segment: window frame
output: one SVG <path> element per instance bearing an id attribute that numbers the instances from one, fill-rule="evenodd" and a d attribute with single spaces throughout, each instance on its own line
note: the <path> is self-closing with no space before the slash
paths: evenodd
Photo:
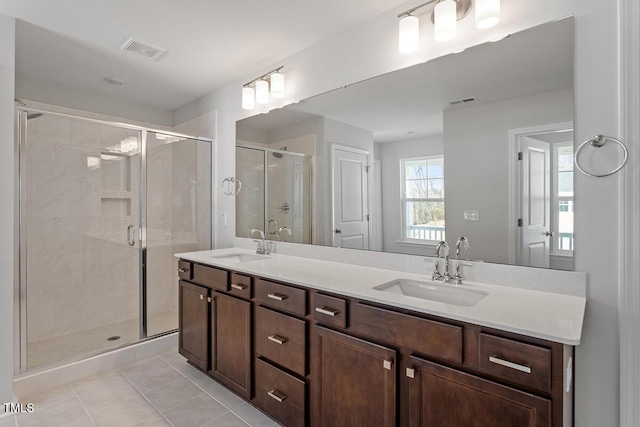
<path id="1" fill-rule="evenodd" d="M 564 201 L 569 202 L 573 207 L 574 220 L 575 218 L 575 179 L 574 182 L 573 196 L 559 196 L 559 181 L 558 176 L 559 172 L 558 157 L 558 152 L 560 147 L 566 147 L 570 146 L 572 149 L 572 157 L 574 152 L 573 142 L 552 143 L 552 171 L 554 175 L 552 179 L 551 212 L 552 217 L 551 222 L 551 230 L 554 234 L 550 250 L 550 254 L 556 256 L 562 256 L 573 257 L 573 249 L 569 250 L 565 249 L 560 249 L 559 244 L 560 231 L 559 216 L 560 212 L 559 204 Z M 575 247 L 575 233 L 573 233 L 572 241 L 572 247 Z M 575 164 L 571 168 L 575 178 Z"/>
<path id="2" fill-rule="evenodd" d="M 407 216 L 408 204 L 412 202 L 438 202 L 445 203 L 445 197 L 439 198 L 406 198 L 406 185 L 407 181 L 406 174 L 406 164 L 411 161 L 423 161 L 428 165 L 429 160 L 441 160 L 443 165 L 443 193 L 444 191 L 444 154 L 438 155 L 434 155 L 403 158 L 400 159 L 400 193 L 401 215 L 401 237 L 399 243 L 414 245 L 435 245 L 446 236 L 445 231 L 446 225 L 443 227 L 441 239 L 434 240 L 410 238 L 407 232 L 408 231 Z M 429 181 L 428 176 L 425 180 Z"/>

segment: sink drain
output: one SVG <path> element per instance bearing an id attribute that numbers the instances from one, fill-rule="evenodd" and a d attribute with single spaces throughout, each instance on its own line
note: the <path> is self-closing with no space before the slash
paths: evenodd
<path id="1" fill-rule="evenodd" d="M 107 341 L 113 341 L 118 340 L 122 337 L 118 336 L 112 336 L 108 338 L 107 337 Z"/>

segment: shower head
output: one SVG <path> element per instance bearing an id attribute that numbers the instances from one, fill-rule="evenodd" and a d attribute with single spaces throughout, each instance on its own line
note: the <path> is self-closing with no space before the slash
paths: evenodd
<path id="1" fill-rule="evenodd" d="M 43 116 L 43 113 L 31 112 L 27 112 L 27 120 L 34 119 Z M 14 98 L 14 102 L 18 103 L 19 104 L 24 107 L 27 107 L 26 103 L 20 99 L 18 98 Z"/>
<path id="2" fill-rule="evenodd" d="M 285 146 L 284 146 L 280 148 L 279 147 L 279 151 L 275 151 L 272 153 L 274 157 L 278 158 L 279 159 L 283 157 L 283 151 L 287 151 L 287 147 Z"/>

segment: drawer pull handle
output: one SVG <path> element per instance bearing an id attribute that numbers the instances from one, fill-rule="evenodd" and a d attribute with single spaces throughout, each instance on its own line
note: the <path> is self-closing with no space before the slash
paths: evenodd
<path id="1" fill-rule="evenodd" d="M 188 272 L 189 271 L 188 269 L 178 268 L 177 270 L 178 272 L 183 274 Z"/>
<path id="2" fill-rule="evenodd" d="M 274 334 L 274 335 L 267 336 L 269 337 L 267 338 L 271 341 L 281 345 L 287 342 L 288 341 L 287 339 Z"/>
<path id="3" fill-rule="evenodd" d="M 287 398 L 287 396 L 276 389 L 274 389 L 272 390 L 267 392 L 268 395 L 275 400 L 281 403 Z"/>
<path id="4" fill-rule="evenodd" d="M 266 296 L 268 296 L 268 298 L 273 299 L 278 301 L 282 301 L 287 299 L 289 297 L 286 295 L 275 293 L 270 293 Z"/>
<path id="5" fill-rule="evenodd" d="M 232 283 L 230 286 L 231 286 L 231 288 L 238 290 L 243 290 L 247 289 L 248 286 L 247 285 L 239 284 Z"/>
<path id="6" fill-rule="evenodd" d="M 490 356 L 489 359 L 490 362 L 493 363 L 506 367 L 520 371 L 529 374 L 531 373 L 531 367 L 518 364 L 501 359 L 495 356 Z"/>
<path id="7" fill-rule="evenodd" d="M 335 316 L 340 312 L 339 310 L 328 308 L 324 306 L 320 307 L 316 307 L 315 310 L 316 312 L 330 316 L 334 317 Z"/>

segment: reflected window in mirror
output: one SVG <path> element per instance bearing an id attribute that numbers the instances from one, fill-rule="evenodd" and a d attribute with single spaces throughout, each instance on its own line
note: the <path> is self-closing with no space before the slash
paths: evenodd
<path id="1" fill-rule="evenodd" d="M 574 245 L 573 219 L 574 221 L 574 191 L 573 178 L 574 174 L 573 161 L 573 142 L 555 143 L 553 149 L 553 153 L 555 180 L 553 205 L 555 209 L 554 222 L 553 230 L 556 237 L 553 240 L 553 253 L 557 255 L 563 255 L 572 256 Z"/>
<path id="2" fill-rule="evenodd" d="M 402 240 L 407 242 L 416 243 L 432 244 L 445 239 L 445 220 L 444 211 L 445 207 L 444 192 L 444 159 L 442 155 L 416 158 L 401 159 L 402 204 L 403 214 Z"/>

